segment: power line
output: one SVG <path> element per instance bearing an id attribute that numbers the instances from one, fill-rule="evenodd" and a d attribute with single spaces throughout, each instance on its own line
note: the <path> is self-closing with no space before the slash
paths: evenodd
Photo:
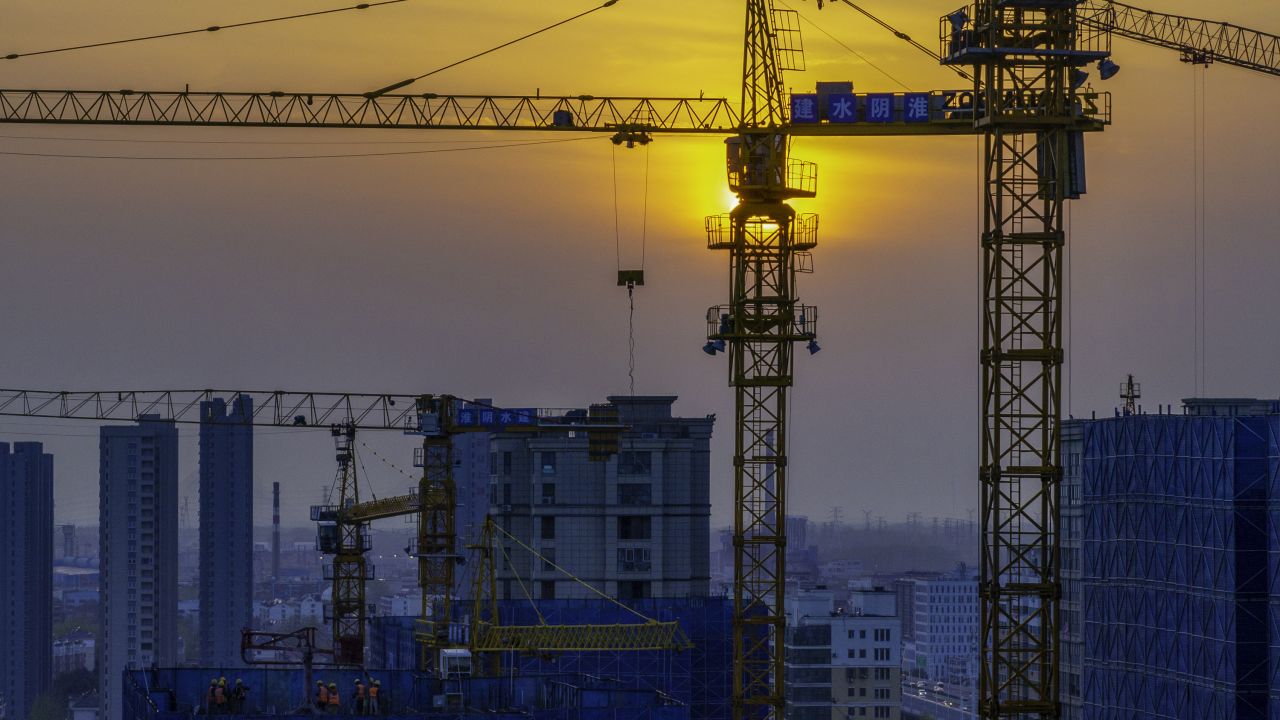
<path id="1" fill-rule="evenodd" d="M 936 61 L 941 62 L 941 58 L 937 53 L 915 40 L 911 37 L 868 11 L 849 0 L 841 0 L 845 4 L 874 22 L 897 37 Z M 972 76 L 958 66 L 948 65 L 947 67 L 960 76 L 972 81 Z"/>
<path id="2" fill-rule="evenodd" d="M 122 155 L 95 155 L 14 151 L 0 151 L 1 156 L 73 159 L 145 161 L 263 161 L 360 158 L 417 155 L 514 148 L 574 142 L 605 138 L 596 136 L 499 144 L 480 146 L 441 148 L 433 149 L 354 153 L 340 153 L 305 155 L 239 156 L 144 156 Z"/>
<path id="3" fill-rule="evenodd" d="M 815 23 L 804 15 L 796 11 L 798 16 L 805 22 L 818 31 L 880 73 L 893 82 L 910 92 L 911 88 L 897 78 L 865 56 L 842 41 L 834 35 Z M 782 6 L 792 10 L 785 2 L 780 2 Z"/>
<path id="4" fill-rule="evenodd" d="M 462 59 L 429 71 L 417 76 L 406 79 L 365 94 L 369 98 L 375 98 L 398 89 L 405 87 L 420 80 L 505 48 L 601 10 L 615 5 L 620 0 L 607 0 L 603 4 L 501 44 Z"/>
<path id="5" fill-rule="evenodd" d="M 3 56 L 3 60 L 15 60 L 20 58 L 89 49 L 203 33 L 312 17 L 355 10 L 363 10 L 385 5 L 402 3 L 409 0 L 381 0 L 380 2 L 362 3 L 357 5 L 298 14 L 220 25 L 213 25 L 202 28 L 84 44 L 22 53 L 13 53 Z"/>

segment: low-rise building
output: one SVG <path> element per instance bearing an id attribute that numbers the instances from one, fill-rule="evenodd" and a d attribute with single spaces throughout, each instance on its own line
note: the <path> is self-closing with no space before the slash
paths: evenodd
<path id="1" fill-rule="evenodd" d="M 793 594 L 787 604 L 787 630 L 785 642 L 787 717 L 791 720 L 847 720 L 851 718 L 876 718 L 896 720 L 901 717 L 901 692 L 900 623 L 893 611 L 892 593 L 882 589 L 856 590 L 850 604 L 857 603 L 865 611 L 885 611 L 889 614 L 855 614 L 837 605 L 833 591 L 819 589 Z"/>

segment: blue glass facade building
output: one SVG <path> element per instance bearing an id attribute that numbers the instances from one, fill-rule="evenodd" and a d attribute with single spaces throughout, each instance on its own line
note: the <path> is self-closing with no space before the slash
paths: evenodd
<path id="1" fill-rule="evenodd" d="M 0 708 L 0 717 L 28 718 L 34 700 L 51 686 L 52 674 L 53 457 L 44 452 L 41 443 L 0 443 L 0 495 L 5 499 L 0 505 Z"/>
<path id="2" fill-rule="evenodd" d="M 1277 621 L 1277 526 L 1280 522 L 1280 441 L 1278 403 L 1247 400 L 1187 400 L 1183 414 L 1131 415 L 1081 423 L 1081 460 L 1083 575 L 1081 598 L 1084 617 L 1082 679 L 1085 718 L 1220 718 L 1226 720 L 1280 717 L 1276 678 L 1280 645 Z"/>
<path id="3" fill-rule="evenodd" d="M 240 654 L 240 630 L 252 625 L 253 576 L 253 456 L 252 399 L 241 394 L 230 407 L 221 398 L 201 403 L 199 442 L 199 529 L 200 644 L 202 664 L 207 667 L 237 667 L 242 665 Z"/>

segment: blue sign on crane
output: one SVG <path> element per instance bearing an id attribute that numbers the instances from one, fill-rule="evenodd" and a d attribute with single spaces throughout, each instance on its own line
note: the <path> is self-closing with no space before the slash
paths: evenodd
<path id="1" fill-rule="evenodd" d="M 520 426 L 536 426 L 539 420 L 537 410 L 533 408 L 508 409 L 500 408 L 469 407 L 457 410 L 454 424 L 459 427 L 470 427 L 474 428 L 485 427 L 492 428 L 496 431 L 505 427 Z"/>

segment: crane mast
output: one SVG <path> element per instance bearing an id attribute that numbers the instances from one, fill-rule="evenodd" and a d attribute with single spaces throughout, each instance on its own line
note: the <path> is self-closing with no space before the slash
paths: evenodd
<path id="1" fill-rule="evenodd" d="M 786 200 L 816 195 L 815 165 L 791 160 L 783 70 L 802 69 L 795 11 L 778 11 L 771 0 L 748 0 L 746 14 L 740 132 L 726 142 L 728 184 L 739 200 L 730 214 L 706 218 L 709 249 L 729 252 L 730 277 L 729 304 L 712 307 L 708 313 L 708 354 L 728 350 L 729 381 L 735 392 L 734 484 L 733 709 L 735 719 L 780 720 L 784 714 L 785 587 L 788 390 L 793 380 L 793 344 L 806 339 L 814 343 L 816 310 L 800 305 L 796 280 L 798 262 L 816 243 L 816 216 L 799 216 Z"/>
<path id="2" fill-rule="evenodd" d="M 1062 293 L 1065 202 L 1083 193 L 1083 144 L 1079 67 L 1109 56 L 1109 36 L 1079 24 L 1077 1 L 982 0 L 943 18 L 944 63 L 972 65 L 980 108 L 974 123 L 983 134 L 983 192 L 981 348 L 981 510 L 979 716 L 987 719 L 1059 717 L 1059 605 L 1061 597 L 1059 515 L 1062 348 Z"/>
<path id="3" fill-rule="evenodd" d="M 334 662 L 346 665 L 363 665 L 367 613 L 365 586 L 371 575 L 364 555 L 371 547 L 367 524 L 350 517 L 350 510 L 360 504 L 358 479 L 353 464 L 353 448 L 356 431 L 353 422 L 343 422 L 330 428 L 335 445 L 337 504 L 312 507 L 312 520 L 318 523 L 317 544 L 322 553 L 334 555 L 331 565 L 326 568 L 326 579 L 332 582 L 330 609 Z"/>

